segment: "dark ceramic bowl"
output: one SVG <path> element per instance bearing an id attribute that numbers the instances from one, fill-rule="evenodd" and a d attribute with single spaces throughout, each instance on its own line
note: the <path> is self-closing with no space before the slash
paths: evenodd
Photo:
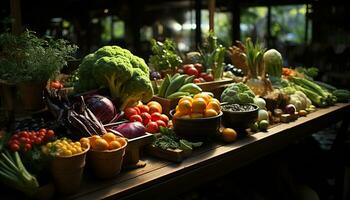
<path id="1" fill-rule="evenodd" d="M 222 112 L 218 115 L 213 117 L 203 118 L 191 119 L 177 118 L 173 116 L 176 110 L 172 110 L 171 109 L 170 114 L 173 120 L 173 124 L 175 133 L 181 137 L 192 141 L 204 141 L 209 138 L 215 136 L 219 130 L 221 121 Z"/>
<path id="2" fill-rule="evenodd" d="M 223 117 L 222 118 L 223 125 L 226 127 L 241 129 L 245 129 L 247 128 L 256 121 L 258 117 L 258 113 L 259 107 L 255 104 L 248 104 L 254 107 L 254 109 L 250 111 L 231 111 L 225 110 L 225 106 L 231 104 L 227 104 L 222 106 Z"/>

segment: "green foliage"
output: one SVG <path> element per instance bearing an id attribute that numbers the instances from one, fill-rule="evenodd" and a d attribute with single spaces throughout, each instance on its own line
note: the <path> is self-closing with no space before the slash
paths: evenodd
<path id="1" fill-rule="evenodd" d="M 66 64 L 66 60 L 72 58 L 71 56 L 76 52 L 77 46 L 69 44 L 68 41 L 61 39 L 55 40 L 51 38 L 39 38 L 32 32 L 26 31 L 18 36 L 7 33 L 0 34 L 0 79 L 10 82 L 15 83 L 26 81 L 46 81 L 54 75 L 58 73 L 62 67 Z"/>
<path id="2" fill-rule="evenodd" d="M 174 72 L 177 66 L 179 66 L 182 62 L 181 58 L 177 55 L 176 51 L 175 42 L 172 40 L 167 38 L 164 43 L 157 41 L 153 39 L 151 41 L 151 48 L 153 55 L 150 56 L 149 62 L 152 67 L 157 71 L 163 71 L 170 70 Z"/>
<path id="3" fill-rule="evenodd" d="M 266 49 L 262 47 L 262 45 L 258 42 L 257 42 L 254 44 L 251 40 L 251 38 L 247 38 L 245 43 L 246 51 L 247 62 L 250 74 L 253 77 L 251 78 L 255 78 L 259 75 L 263 75 L 261 74 L 264 73 L 263 59 L 264 52 L 265 54 Z"/>

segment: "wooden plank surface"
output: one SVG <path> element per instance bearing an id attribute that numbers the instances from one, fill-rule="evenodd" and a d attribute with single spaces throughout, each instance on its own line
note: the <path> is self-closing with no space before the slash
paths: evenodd
<path id="1" fill-rule="evenodd" d="M 85 175 L 79 192 L 73 195 L 64 197 L 54 197 L 57 199 L 82 199 L 80 200 L 99 199 L 163 199 L 167 197 L 176 195 L 185 191 L 202 183 L 213 180 L 238 168 L 246 165 L 264 156 L 279 150 L 283 148 L 287 145 L 312 133 L 344 119 L 349 116 L 350 104 L 338 104 L 329 108 L 322 109 L 310 114 L 306 117 L 301 117 L 296 121 L 271 127 L 267 132 L 259 132 L 230 144 L 217 143 L 207 144 L 193 152 L 192 156 L 186 159 L 181 163 L 173 163 L 150 157 L 144 157 L 143 159 L 148 164 L 143 168 L 125 171 L 111 180 L 98 180 L 91 177 Z M 16 193 L 2 189 L 0 199 L 21 199 L 20 193 Z"/>
<path id="2" fill-rule="evenodd" d="M 288 124 L 283 124 L 273 127 L 266 132 L 260 132 L 237 141 L 231 144 L 212 144 L 199 149 L 195 151 L 193 156 L 178 164 L 150 158 L 146 158 L 147 167 L 123 173 L 114 180 L 98 181 L 88 178 L 85 180 L 79 193 L 62 199 L 112 199 L 116 198 L 125 199 L 135 199 L 162 198 L 162 195 L 175 195 L 187 189 L 198 185 L 203 182 L 212 180 L 242 166 L 271 153 L 279 150 L 292 142 L 343 119 L 348 116 L 350 108 L 350 104 L 338 104 L 335 106 L 319 110 Z"/>

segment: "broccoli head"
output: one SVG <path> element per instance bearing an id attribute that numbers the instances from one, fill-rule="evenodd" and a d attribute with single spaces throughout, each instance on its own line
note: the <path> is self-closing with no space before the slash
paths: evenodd
<path id="1" fill-rule="evenodd" d="M 120 56 L 109 57 L 105 56 L 106 57 L 102 57 L 96 61 L 95 66 L 92 71 L 93 71 L 93 76 L 96 81 L 99 85 L 108 86 L 110 91 L 112 98 L 116 98 L 120 97 L 121 86 L 128 80 L 132 77 L 133 73 L 133 69 L 128 59 L 124 57 Z"/>
<path id="2" fill-rule="evenodd" d="M 224 102 L 241 104 L 248 103 L 252 103 L 254 102 L 254 98 L 255 96 L 253 92 L 248 86 L 243 83 L 235 83 L 225 89 L 221 96 L 221 101 Z"/>
<path id="3" fill-rule="evenodd" d="M 121 94 L 122 94 L 121 99 L 122 105 L 120 109 L 122 110 L 127 107 L 136 105 L 140 100 L 147 102 L 148 101 L 152 99 L 153 95 L 153 90 L 151 82 L 148 76 L 144 74 L 144 73 L 141 69 L 137 68 L 134 71 L 133 77 L 124 84 L 123 87 Z"/>
<path id="4" fill-rule="evenodd" d="M 86 56 L 80 65 L 78 71 L 78 81 L 76 89 L 77 91 L 81 92 L 102 87 L 109 88 L 112 98 L 121 100 L 124 106 L 140 100 L 148 100 L 152 98 L 153 94 L 152 86 L 149 77 L 149 68 L 142 58 L 140 58 L 132 54 L 129 50 L 116 46 L 104 46 L 93 53 Z"/>

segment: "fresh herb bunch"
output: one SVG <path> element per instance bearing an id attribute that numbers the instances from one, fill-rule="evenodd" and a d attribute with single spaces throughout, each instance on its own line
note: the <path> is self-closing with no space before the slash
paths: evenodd
<path id="1" fill-rule="evenodd" d="M 77 51 L 77 46 L 71 44 L 67 41 L 62 39 L 44 38 L 39 38 L 31 31 L 28 30 L 17 36 L 10 33 L 2 33 L 0 36 L 0 79 L 7 82 L 16 83 L 27 81 L 36 81 L 38 82 L 45 81 L 57 74 L 67 62 L 67 60 L 73 58 L 72 55 Z"/>
<path id="2" fill-rule="evenodd" d="M 266 48 L 263 48 L 261 44 L 258 41 L 254 44 L 251 39 L 252 38 L 247 38 L 245 43 L 246 51 L 247 64 L 249 69 L 248 76 L 249 74 L 252 78 L 256 78 L 259 76 L 264 77 L 265 75 L 265 70 L 263 60 L 263 56 L 266 50 Z"/>
<path id="3" fill-rule="evenodd" d="M 160 42 L 153 39 L 151 41 L 151 48 L 153 55 L 150 56 L 149 62 L 152 67 L 157 71 L 171 71 L 172 74 L 175 73 L 176 67 L 180 65 L 182 61 L 181 57 L 177 54 L 175 42 L 172 40 L 167 38 L 164 42 L 164 43 Z"/>

